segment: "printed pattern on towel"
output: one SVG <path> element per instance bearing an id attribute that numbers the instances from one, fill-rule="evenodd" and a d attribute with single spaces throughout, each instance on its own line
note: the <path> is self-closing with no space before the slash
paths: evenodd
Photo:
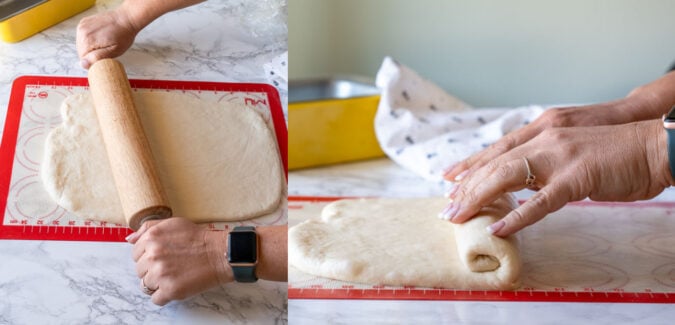
<path id="1" fill-rule="evenodd" d="M 286 92 L 288 91 L 288 51 L 287 51 L 274 58 L 269 62 L 265 63 L 263 67 L 268 81 L 276 87 L 279 91 Z"/>
<path id="2" fill-rule="evenodd" d="M 505 134 L 525 125 L 539 116 L 545 108 L 539 106 L 529 106 L 512 109 L 497 108 L 483 109 L 475 109 L 459 99 L 447 93 L 430 81 L 423 78 L 414 71 L 386 56 L 375 81 L 382 93 L 375 121 L 376 136 L 384 152 L 398 164 L 431 181 L 442 182 L 442 172 L 444 168 L 467 157 L 492 144 Z"/>

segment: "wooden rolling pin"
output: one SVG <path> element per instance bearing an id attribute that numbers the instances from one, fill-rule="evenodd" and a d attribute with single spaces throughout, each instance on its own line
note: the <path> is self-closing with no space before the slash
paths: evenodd
<path id="1" fill-rule="evenodd" d="M 143 222 L 150 219 L 158 219 L 171 217 L 172 211 L 155 169 L 155 164 L 149 144 L 144 132 L 132 98 L 131 89 L 123 65 L 114 59 L 105 59 L 96 62 L 90 67 L 88 75 L 89 85 L 102 135 L 126 222 L 134 230 L 138 230 Z"/>

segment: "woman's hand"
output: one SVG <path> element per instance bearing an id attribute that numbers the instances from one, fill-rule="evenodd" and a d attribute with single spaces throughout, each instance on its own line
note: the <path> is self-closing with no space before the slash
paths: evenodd
<path id="1" fill-rule="evenodd" d="M 83 18 L 77 26 L 77 34 L 76 41 L 77 49 L 83 68 L 87 69 L 96 61 L 106 58 L 113 58 L 121 55 L 132 45 L 135 38 L 141 27 L 135 25 L 127 11 L 121 6 L 120 8 Z"/>
<path id="2" fill-rule="evenodd" d="M 495 158 L 531 140 L 545 130 L 560 127 L 610 125 L 627 123 L 635 121 L 631 112 L 641 109 L 639 105 L 644 102 L 635 97 L 627 97 L 623 99 L 605 103 L 585 106 L 557 108 L 546 110 L 541 116 L 531 123 L 506 135 L 489 147 L 479 152 L 449 168 L 443 177 L 449 180 L 458 180 L 462 178 L 455 179 L 470 169 L 475 170 L 483 166 Z"/>
<path id="3" fill-rule="evenodd" d="M 205 1 L 203 0 L 125 0 L 118 8 L 82 19 L 77 28 L 77 50 L 83 67 L 87 69 L 95 62 L 104 58 L 112 58 L 122 55 L 132 44 L 137 34 L 146 26 L 159 17 L 168 12 L 187 7 Z"/>
<path id="4" fill-rule="evenodd" d="M 629 93 L 625 98 L 605 103 L 577 107 L 559 108 L 547 110 L 536 120 L 524 127 L 508 134 L 491 146 L 484 150 L 447 169 L 444 176 L 447 180 L 461 180 L 462 176 L 471 170 L 475 170 L 482 167 L 495 158 L 529 141 L 545 130 L 558 127 L 572 127 L 612 125 L 655 119 L 668 112 L 675 102 L 675 70 L 650 83 L 636 88 Z"/>
<path id="5" fill-rule="evenodd" d="M 531 198 L 489 228 L 495 235 L 504 236 L 514 233 L 564 206 L 567 202 L 581 200 L 588 197 L 597 201 L 631 201 L 652 198 L 673 184 L 668 163 L 666 136 L 660 119 L 613 126 L 579 127 L 545 129 L 531 140 L 499 156 L 473 172 L 469 172 L 451 193 L 452 204 L 443 212 L 455 223 L 461 223 L 471 218 L 480 208 L 489 204 L 503 193 L 517 191 L 526 187 L 527 169 L 523 158 L 527 158 L 532 172 L 536 177 L 533 189 L 538 190 Z"/>
<path id="6" fill-rule="evenodd" d="M 155 291 L 152 295 L 152 302 L 158 305 L 166 305 L 169 301 L 184 299 L 221 284 L 233 281 L 233 276 L 225 258 L 227 232 L 221 231 L 210 231 L 206 227 L 197 225 L 186 219 L 174 217 L 169 219 L 146 221 L 137 232 L 128 237 L 128 241 L 134 245 L 133 253 L 137 274 L 147 288 Z"/>

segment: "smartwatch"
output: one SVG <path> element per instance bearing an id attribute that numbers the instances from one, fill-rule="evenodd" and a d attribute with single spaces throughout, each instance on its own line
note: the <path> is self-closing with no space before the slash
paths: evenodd
<path id="1" fill-rule="evenodd" d="M 667 114 L 663 115 L 663 124 L 667 134 L 667 141 L 669 165 L 670 167 L 671 175 L 675 180 L 675 106 L 673 106 Z"/>
<path id="2" fill-rule="evenodd" d="M 237 226 L 228 234 L 227 247 L 227 260 L 233 272 L 234 280 L 238 282 L 244 282 L 249 283 L 257 281 L 256 270 L 258 255 L 258 251 L 259 245 L 258 236 L 253 226 Z"/>

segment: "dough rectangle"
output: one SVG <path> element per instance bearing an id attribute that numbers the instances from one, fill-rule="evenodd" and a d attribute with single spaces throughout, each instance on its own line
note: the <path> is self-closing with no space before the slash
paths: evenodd
<path id="1" fill-rule="evenodd" d="M 515 206 L 515 202 L 508 196 L 497 201 L 494 205 L 484 209 L 471 221 L 458 226 L 437 218 L 437 214 L 449 202 L 444 198 L 388 199 L 356 199 L 335 201 L 327 205 L 322 211 L 320 217 L 316 216 L 292 227 L 289 231 L 289 266 L 308 274 L 336 280 L 377 285 L 484 290 L 510 290 L 519 287 L 521 263 L 516 239 L 512 237 L 504 239 L 487 234 L 485 227 L 503 216 Z"/>

